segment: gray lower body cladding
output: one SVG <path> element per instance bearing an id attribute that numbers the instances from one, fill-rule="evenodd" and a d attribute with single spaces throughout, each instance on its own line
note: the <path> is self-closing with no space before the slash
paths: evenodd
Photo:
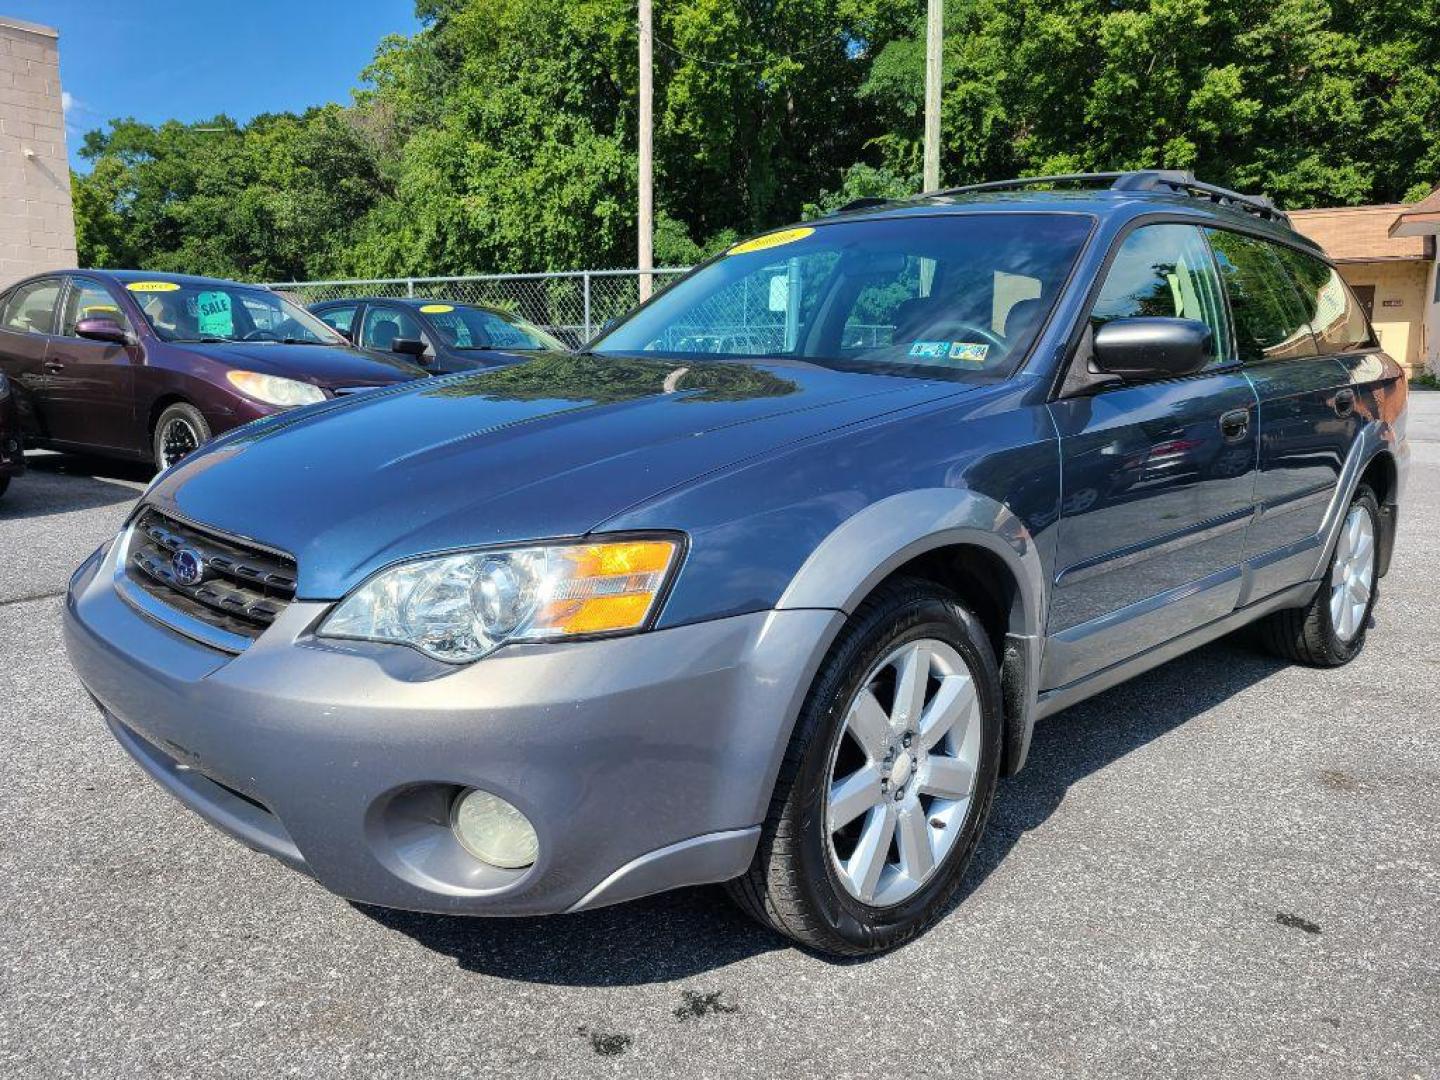
<path id="1" fill-rule="evenodd" d="M 211 823 L 356 901 L 405 909 L 484 915 L 522 915 L 560 912 L 738 875 L 748 866 L 789 731 L 820 655 L 844 616 L 824 609 L 762 612 L 624 638 L 540 647 L 512 647 L 468 667 L 444 667 L 410 650 L 364 643 L 317 642 L 310 630 L 327 605 L 297 602 L 251 647 L 234 657 L 190 640 L 140 614 L 116 592 L 109 559 L 97 554 L 77 572 L 68 595 L 65 625 L 69 657 L 121 744 L 156 781 Z M 448 829 L 447 802 L 467 786 L 494 792 L 523 810 L 539 834 L 539 858 L 528 870 L 499 872 L 465 856 Z"/>

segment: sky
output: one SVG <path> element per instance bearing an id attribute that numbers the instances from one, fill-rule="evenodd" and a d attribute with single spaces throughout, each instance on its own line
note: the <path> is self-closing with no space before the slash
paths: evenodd
<path id="1" fill-rule="evenodd" d="M 263 112 L 294 111 L 331 101 L 346 103 L 382 37 L 390 33 L 411 34 L 418 29 L 413 0 L 250 0 L 204 4 L 194 0 L 0 0 L 0 14 L 51 26 L 59 30 L 61 86 L 66 109 L 67 146 L 73 167 L 86 167 L 77 154 L 84 134 L 114 118 L 132 117 L 147 122 L 202 120 L 224 113 L 242 122 Z"/>

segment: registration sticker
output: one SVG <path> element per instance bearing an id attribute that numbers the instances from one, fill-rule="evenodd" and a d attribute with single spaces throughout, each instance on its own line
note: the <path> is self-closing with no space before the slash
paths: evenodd
<path id="1" fill-rule="evenodd" d="M 428 314 L 435 314 L 446 313 L 454 311 L 453 305 L 435 303 L 422 305 L 419 309 L 420 312 Z"/>
<path id="2" fill-rule="evenodd" d="M 154 293 L 180 291 L 181 285 L 172 282 L 153 281 L 137 281 L 126 284 L 127 290 L 140 293 Z"/>
<path id="3" fill-rule="evenodd" d="M 918 358 L 943 359 L 947 357 L 952 343 L 945 341 L 915 341 L 909 349 L 909 355 Z"/>
<path id="4" fill-rule="evenodd" d="M 983 364 L 988 354 L 990 345 L 982 343 L 960 342 L 951 342 L 948 354 L 949 359 L 963 363 L 978 364 Z"/>
<path id="5" fill-rule="evenodd" d="M 734 255 L 756 252 L 794 243 L 812 235 L 815 230 L 811 227 L 799 227 L 764 235 L 738 244 L 731 248 L 727 254 Z"/>

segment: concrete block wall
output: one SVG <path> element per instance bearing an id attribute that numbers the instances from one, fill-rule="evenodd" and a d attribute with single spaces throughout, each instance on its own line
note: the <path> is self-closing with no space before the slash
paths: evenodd
<path id="1" fill-rule="evenodd" d="M 58 35 L 53 29 L 0 15 L 0 289 L 26 275 L 48 269 L 76 266 L 76 247 L 58 61 Z"/>

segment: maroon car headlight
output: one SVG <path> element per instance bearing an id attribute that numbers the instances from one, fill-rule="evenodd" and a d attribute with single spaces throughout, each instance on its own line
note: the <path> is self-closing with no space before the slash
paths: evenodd
<path id="1" fill-rule="evenodd" d="M 310 383 L 239 369 L 232 369 L 226 373 L 227 380 L 237 389 L 249 397 L 267 404 L 283 407 L 293 407 L 320 402 L 327 399 L 325 393 L 318 387 Z"/>

